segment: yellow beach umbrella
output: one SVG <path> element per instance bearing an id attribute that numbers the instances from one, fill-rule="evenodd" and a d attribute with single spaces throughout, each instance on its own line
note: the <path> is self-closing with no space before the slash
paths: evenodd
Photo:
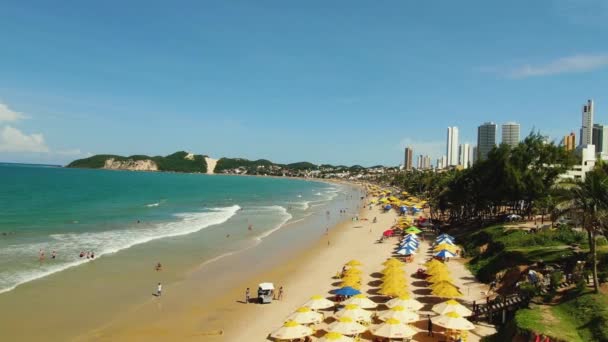
<path id="1" fill-rule="evenodd" d="M 303 325 L 301 325 L 296 322 L 292 321 L 286 321 L 283 326 L 276 330 L 271 333 L 270 336 L 277 339 L 286 340 L 291 340 L 301 338 L 312 335 L 313 333 L 312 329 Z"/>
<path id="2" fill-rule="evenodd" d="M 432 294 L 438 297 L 445 298 L 454 298 L 461 297 L 462 293 L 455 287 L 450 285 L 443 285 L 432 289 Z"/>
<path id="3" fill-rule="evenodd" d="M 335 305 L 335 303 L 319 295 L 315 295 L 309 298 L 309 300 L 303 304 L 303 306 L 308 307 L 314 310 L 326 309 L 331 307 Z"/>
<path id="4" fill-rule="evenodd" d="M 388 338 L 406 338 L 414 335 L 418 332 L 408 325 L 404 324 L 396 319 L 388 319 L 383 323 L 375 326 L 370 329 L 373 335 Z"/>
<path id="5" fill-rule="evenodd" d="M 453 283 L 449 281 L 444 281 L 440 281 L 432 284 L 429 286 L 433 289 L 441 287 L 450 286 L 455 288 L 458 289 L 458 286 L 457 286 Z"/>
<path id="6" fill-rule="evenodd" d="M 446 265 L 443 262 L 436 259 L 431 259 L 431 260 L 426 262 L 424 265 L 424 266 L 428 268 L 428 267 L 432 267 L 434 265 Z"/>
<path id="7" fill-rule="evenodd" d="M 442 243 L 434 247 L 434 252 L 439 252 L 443 250 L 447 250 L 453 253 L 458 249 L 456 246 L 445 243 Z"/>
<path id="8" fill-rule="evenodd" d="M 349 298 L 342 303 L 347 304 L 345 305 L 352 304 L 357 305 L 363 309 L 371 309 L 375 308 L 379 305 L 368 298 L 363 294 L 359 294 Z"/>
<path id="9" fill-rule="evenodd" d="M 396 319 L 404 323 L 409 323 L 414 322 L 419 320 L 419 315 L 413 312 L 408 310 L 402 306 L 395 306 L 388 310 L 382 311 L 378 313 L 378 318 L 383 321 L 390 319 Z"/>
<path id="10" fill-rule="evenodd" d="M 351 287 L 357 290 L 361 290 L 361 286 L 360 282 L 352 281 L 344 281 L 340 283 L 340 286 L 341 288 L 346 287 Z"/>
<path id="11" fill-rule="evenodd" d="M 403 263 L 397 259 L 395 258 L 390 258 L 388 259 L 381 264 L 384 266 L 403 266 Z"/>
<path id="12" fill-rule="evenodd" d="M 362 276 L 353 274 L 351 275 L 347 275 L 341 278 L 342 281 L 350 281 L 361 282 L 361 277 Z"/>
<path id="13" fill-rule="evenodd" d="M 409 293 L 405 292 L 404 294 L 396 298 L 394 298 L 385 303 L 386 306 L 390 308 L 398 306 L 402 306 L 408 310 L 415 311 L 420 310 L 424 305 L 418 301 L 412 298 Z"/>
<path id="14" fill-rule="evenodd" d="M 338 318 L 343 317 L 348 317 L 356 321 L 371 322 L 371 317 L 372 313 L 363 309 L 357 305 L 353 304 L 346 304 L 342 310 L 338 311 L 334 316 Z"/>
<path id="15" fill-rule="evenodd" d="M 368 329 L 366 327 L 358 323 L 349 317 L 340 317 L 338 320 L 330 324 L 327 329 L 328 332 L 334 332 L 346 335 L 354 335 L 362 333 Z"/>
<path id="16" fill-rule="evenodd" d="M 352 259 L 354 260 L 351 260 L 347 263 L 345 265 L 350 267 L 361 266 L 363 265 L 360 261 L 356 260 Z"/>
<path id="17" fill-rule="evenodd" d="M 427 281 L 434 283 L 438 283 L 443 281 L 452 282 L 453 282 L 453 278 L 446 272 L 447 273 L 438 273 L 433 275 L 428 278 L 427 277 Z"/>
<path id="18" fill-rule="evenodd" d="M 439 316 L 433 319 L 433 323 L 444 328 L 454 330 L 471 330 L 475 329 L 475 325 L 455 312 L 449 312 L 444 315 Z"/>
<path id="19" fill-rule="evenodd" d="M 348 269 L 343 273 L 346 275 L 359 275 L 363 273 L 360 269 L 353 267 L 352 267 Z"/>
<path id="20" fill-rule="evenodd" d="M 394 297 L 398 297 L 403 295 L 408 292 L 407 291 L 405 287 L 406 286 L 394 284 L 387 284 L 386 286 L 382 286 L 378 291 L 378 293 L 379 293 L 386 296 Z"/>
<path id="21" fill-rule="evenodd" d="M 446 314 L 450 312 L 454 312 L 464 317 L 472 315 L 472 311 L 467 308 L 455 300 L 451 299 L 444 302 L 434 305 L 432 308 L 433 311 L 441 315 Z"/>
<path id="22" fill-rule="evenodd" d="M 383 280 L 383 282 L 382 286 L 391 285 L 396 285 L 405 286 L 407 285 L 407 281 L 405 277 L 403 276 L 396 275 L 392 276 L 383 277 L 382 282 Z"/>
<path id="23" fill-rule="evenodd" d="M 287 317 L 287 321 L 293 321 L 300 324 L 316 324 L 321 322 L 325 319 L 322 314 L 311 310 L 309 307 L 300 307 L 293 313 Z"/>
<path id="24" fill-rule="evenodd" d="M 335 332 L 329 332 L 319 339 L 316 341 L 321 342 L 350 342 L 354 341 L 353 338 L 345 336 L 343 334 Z"/>

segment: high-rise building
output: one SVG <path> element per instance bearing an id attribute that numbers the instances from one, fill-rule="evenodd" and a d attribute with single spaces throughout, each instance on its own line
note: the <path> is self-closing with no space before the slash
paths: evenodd
<path id="1" fill-rule="evenodd" d="M 595 144 L 595 149 L 596 153 L 600 155 L 604 155 L 608 154 L 608 126 L 603 125 L 599 124 L 594 124 L 592 134 L 592 142 L 594 146 Z"/>
<path id="2" fill-rule="evenodd" d="M 419 155 L 417 159 L 417 167 L 415 167 L 419 170 L 422 170 L 423 168 L 423 155 Z"/>
<path id="3" fill-rule="evenodd" d="M 518 145 L 520 140 L 520 124 L 513 122 L 508 122 L 503 124 L 501 128 L 502 132 L 502 144 L 506 144 L 513 147 Z"/>
<path id="4" fill-rule="evenodd" d="M 477 153 L 474 160 L 479 161 L 487 159 L 488 154 L 496 145 L 496 137 L 497 125 L 492 122 L 486 122 L 478 127 L 477 146 Z"/>
<path id="5" fill-rule="evenodd" d="M 404 165 L 404 169 L 406 170 L 410 170 L 412 169 L 413 157 L 413 149 L 410 147 L 406 147 L 405 150 Z"/>
<path id="6" fill-rule="evenodd" d="M 574 132 L 572 132 L 568 135 L 564 136 L 563 143 L 564 147 L 567 151 L 571 151 L 575 149 L 576 145 L 576 137 Z"/>
<path id="7" fill-rule="evenodd" d="M 446 155 L 443 155 L 441 158 L 441 163 L 442 161 L 443 168 L 447 168 L 448 167 L 448 163 L 447 160 L 448 160 Z"/>
<path id="8" fill-rule="evenodd" d="M 423 157 L 423 169 L 427 170 L 431 168 L 431 157 L 427 155 Z"/>
<path id="9" fill-rule="evenodd" d="M 476 161 L 477 151 L 477 147 L 471 144 L 469 152 L 470 162 L 470 166 L 474 166 L 473 165 Z"/>
<path id="10" fill-rule="evenodd" d="M 458 165 L 458 127 L 448 127 L 447 132 L 447 153 L 446 151 L 447 159 L 447 166 L 453 166 Z"/>
<path id="11" fill-rule="evenodd" d="M 594 113 L 594 107 L 593 100 L 588 100 L 586 105 L 583 106 L 582 119 L 582 124 L 580 134 L 581 132 L 579 145 L 583 146 L 592 144 L 592 140 Z"/>
<path id="12" fill-rule="evenodd" d="M 441 159 L 442 158 L 438 158 L 436 161 L 436 168 L 438 169 L 442 169 L 444 168 L 443 163 Z"/>
<path id="13" fill-rule="evenodd" d="M 460 144 L 459 149 L 459 161 L 458 165 L 462 165 L 461 166 L 466 169 L 470 166 L 470 145 L 466 143 L 464 144 Z"/>

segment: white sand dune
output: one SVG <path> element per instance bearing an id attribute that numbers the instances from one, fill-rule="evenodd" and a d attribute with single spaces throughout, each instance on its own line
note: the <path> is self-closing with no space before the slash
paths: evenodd
<path id="1" fill-rule="evenodd" d="M 205 157 L 205 160 L 207 164 L 207 174 L 214 174 L 214 171 L 218 160 L 207 157 Z"/>

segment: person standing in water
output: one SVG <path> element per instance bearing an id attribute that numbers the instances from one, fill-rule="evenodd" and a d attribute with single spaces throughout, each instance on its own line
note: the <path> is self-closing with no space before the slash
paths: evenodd
<path id="1" fill-rule="evenodd" d="M 157 285 L 157 292 L 156 290 L 157 297 L 160 297 L 162 294 L 162 284 L 159 282 Z"/>

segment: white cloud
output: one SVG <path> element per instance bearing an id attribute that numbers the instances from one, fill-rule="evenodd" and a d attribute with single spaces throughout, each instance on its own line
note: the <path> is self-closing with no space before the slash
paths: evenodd
<path id="1" fill-rule="evenodd" d="M 513 67 L 482 67 L 477 69 L 481 72 L 494 73 L 512 79 L 520 79 L 532 77 L 547 76 L 568 73 L 576 73 L 587 72 L 599 69 L 608 66 L 608 54 L 579 54 L 560 58 L 541 64 L 533 65 L 529 64 Z"/>
<path id="2" fill-rule="evenodd" d="M 420 155 L 429 155 L 433 161 L 438 158 L 447 153 L 446 152 L 446 141 L 415 141 L 410 138 L 406 138 L 401 140 L 399 147 L 400 151 L 404 151 L 405 147 L 411 147 L 413 150 L 415 156 Z"/>
<path id="3" fill-rule="evenodd" d="M 28 135 L 22 132 L 18 129 L 11 126 L 5 126 L 0 131 L 0 152 L 50 152 L 45 142 L 42 134 L 32 134 Z"/>
<path id="4" fill-rule="evenodd" d="M 0 103 L 0 122 L 12 122 L 20 120 L 26 118 L 22 113 L 16 112 L 8 108 L 8 106 L 2 103 Z"/>

